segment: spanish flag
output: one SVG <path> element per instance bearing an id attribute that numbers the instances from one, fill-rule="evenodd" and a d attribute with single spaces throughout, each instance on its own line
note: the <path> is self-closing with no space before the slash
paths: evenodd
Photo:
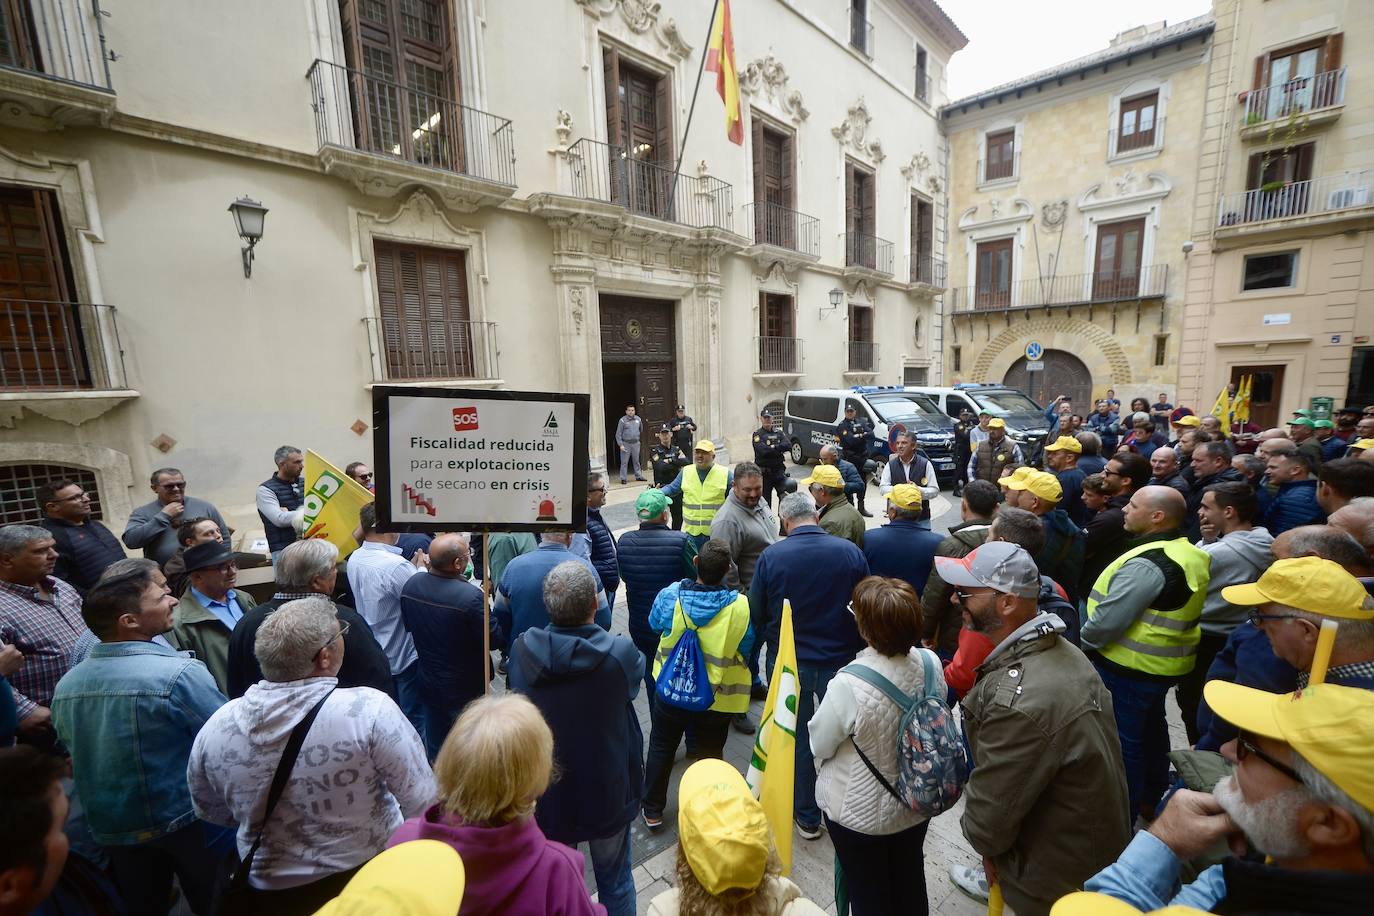
<path id="1" fill-rule="evenodd" d="M 799 691 L 799 674 L 794 641 L 790 600 L 784 600 L 776 659 L 762 717 L 758 729 L 746 781 L 761 803 L 773 833 L 774 842 L 785 874 L 790 874 L 792 850 L 796 732 Z"/>
<path id="2" fill-rule="evenodd" d="M 715 17 L 705 61 L 705 69 L 717 72 L 716 86 L 725 106 L 728 138 L 737 145 L 743 145 L 743 132 L 741 102 L 732 33 L 732 27 L 729 0 L 719 0 L 719 8 Z"/>

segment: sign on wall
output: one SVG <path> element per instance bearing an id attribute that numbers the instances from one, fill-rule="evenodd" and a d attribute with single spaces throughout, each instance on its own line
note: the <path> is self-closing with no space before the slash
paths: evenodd
<path id="1" fill-rule="evenodd" d="M 444 388 L 406 388 L 379 386 L 373 388 L 373 407 L 378 528 L 383 531 L 443 532 L 489 528 L 503 531 L 585 530 L 590 395 Z"/>

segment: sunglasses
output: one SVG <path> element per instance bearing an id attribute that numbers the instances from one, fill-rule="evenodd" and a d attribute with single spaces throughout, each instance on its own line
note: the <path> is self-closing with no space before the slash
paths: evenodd
<path id="1" fill-rule="evenodd" d="M 960 602 L 965 602 L 984 594 L 992 594 L 991 592 L 985 593 L 977 593 L 967 592 L 956 587 L 953 592 Z"/>
<path id="2" fill-rule="evenodd" d="M 1240 732 L 1237 738 L 1237 760 L 1242 761 L 1252 755 L 1297 782 L 1303 782 L 1300 776 L 1294 769 L 1278 760 L 1258 747 L 1245 732 Z"/>

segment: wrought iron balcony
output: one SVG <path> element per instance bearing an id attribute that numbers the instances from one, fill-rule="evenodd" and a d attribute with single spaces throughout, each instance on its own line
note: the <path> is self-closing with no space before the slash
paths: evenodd
<path id="1" fill-rule="evenodd" d="M 449 320 L 443 317 L 428 320 L 393 315 L 366 319 L 373 348 L 376 381 L 443 379 L 492 379 L 500 377 L 495 322 Z"/>
<path id="2" fill-rule="evenodd" d="M 797 374 L 801 373 L 803 340 L 799 338 L 763 336 L 755 338 L 756 350 L 758 357 L 756 374 Z"/>
<path id="3" fill-rule="evenodd" d="M 1148 128 L 1137 128 L 1125 134 L 1117 130 L 1108 130 L 1108 159 L 1157 151 L 1163 148 L 1165 123 L 1165 118 L 1156 118 Z"/>
<path id="4" fill-rule="evenodd" d="M 851 5 L 849 12 L 850 35 L 849 42 L 852 47 L 871 60 L 875 53 L 875 28 L 873 23 L 864 16 L 863 10 L 855 6 Z"/>
<path id="5" fill-rule="evenodd" d="M 845 243 L 845 263 L 847 267 L 858 267 L 876 271 L 890 275 L 893 273 L 894 247 L 892 242 L 878 237 L 861 233 L 846 233 L 844 237 Z"/>
<path id="6" fill-rule="evenodd" d="M 813 256 L 819 256 L 819 219 L 783 206 L 767 202 L 751 202 L 744 206 L 746 221 L 751 225 L 755 244 L 770 245 Z"/>
<path id="7" fill-rule="evenodd" d="M 1244 121 L 1247 126 L 1345 104 L 1346 68 L 1342 68 L 1309 76 L 1299 76 L 1285 82 L 1246 93 L 1244 101 Z"/>
<path id="8" fill-rule="evenodd" d="M 711 176 L 692 176 L 676 172 L 655 161 L 637 158 L 623 147 L 583 137 L 568 148 L 567 157 L 571 170 L 571 195 L 586 200 L 599 200 L 625 207 L 629 212 L 696 228 L 715 228 L 732 231 L 732 185 Z"/>
<path id="9" fill-rule="evenodd" d="M 124 375 L 123 358 L 113 306 L 86 303 L 7 299 L 0 298 L 0 391 L 15 392 L 114 390 L 121 387 Z"/>
<path id="10" fill-rule="evenodd" d="M 442 95 L 424 92 L 362 71 L 317 59 L 308 70 L 319 147 L 340 147 L 438 169 L 511 187 L 516 185 L 513 128 L 510 120 L 462 105 Z"/>
<path id="11" fill-rule="evenodd" d="M 984 184 L 999 181 L 1008 181 L 1019 177 L 1019 167 L 1020 151 L 1016 150 L 1011 157 L 994 162 L 983 159 L 978 160 L 977 180 L 979 184 Z"/>
<path id="12" fill-rule="evenodd" d="M 1220 201 L 1217 226 L 1226 227 L 1299 217 L 1338 213 L 1374 205 L 1374 170 L 1363 170 L 1303 181 L 1266 184 L 1260 188 L 1223 195 Z"/>
<path id="13" fill-rule="evenodd" d="M 876 372 L 878 363 L 877 354 L 877 344 L 871 341 L 862 341 L 850 340 L 847 345 L 848 349 L 847 371 L 853 373 L 869 373 Z"/>
<path id="14" fill-rule="evenodd" d="M 919 255 L 913 252 L 911 257 L 910 274 L 910 283 L 915 284 L 920 284 L 937 288 L 944 288 L 946 283 L 946 263 L 929 255 Z"/>
<path id="15" fill-rule="evenodd" d="M 106 48 L 100 0 L 0 0 L 0 109 L 8 124 L 32 130 L 57 130 L 68 126 L 107 125 L 116 103 L 108 63 L 114 57 Z"/>
<path id="16" fill-rule="evenodd" d="M 1011 309 L 1115 303 L 1161 298 L 1167 294 L 1168 265 L 1142 266 L 1135 272 L 1104 271 L 1096 273 L 1045 277 L 1003 284 L 987 283 L 951 290 L 951 311 L 1002 311 Z"/>

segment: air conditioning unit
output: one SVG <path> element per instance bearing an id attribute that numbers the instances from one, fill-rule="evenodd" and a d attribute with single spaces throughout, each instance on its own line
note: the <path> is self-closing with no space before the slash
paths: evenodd
<path id="1" fill-rule="evenodd" d="M 1334 190 L 1328 194 L 1327 210 L 1336 210 L 1369 205 L 1371 201 L 1371 192 L 1369 187 L 1355 187 Z"/>

